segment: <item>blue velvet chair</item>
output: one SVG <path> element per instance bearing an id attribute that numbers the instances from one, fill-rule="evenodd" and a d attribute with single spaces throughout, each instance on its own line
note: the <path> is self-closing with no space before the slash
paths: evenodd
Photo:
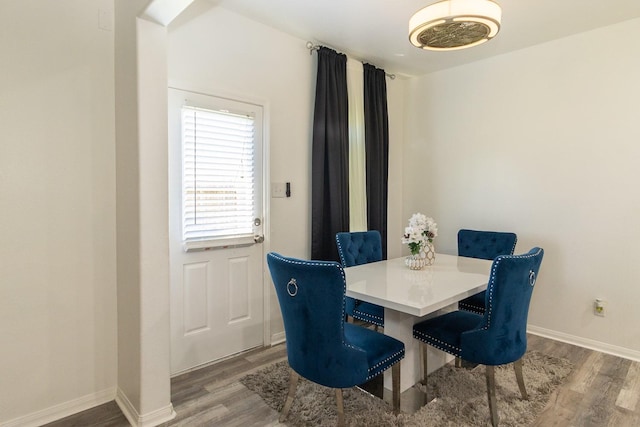
<path id="1" fill-rule="evenodd" d="M 403 343 L 391 337 L 364 327 L 345 322 L 344 303 L 346 285 L 343 267 L 339 263 L 330 261 L 308 261 L 285 257 L 273 252 L 267 255 L 267 262 L 275 288 L 283 317 L 286 339 L 288 361 L 291 369 L 289 392 L 281 414 L 281 421 L 285 419 L 292 404 L 299 376 L 321 385 L 335 389 L 338 409 L 338 425 L 344 424 L 344 411 L 342 397 L 342 389 L 365 383 L 391 367 L 392 371 L 392 403 L 395 413 L 400 411 L 400 360 L 404 357 L 405 347 Z"/>
<path id="2" fill-rule="evenodd" d="M 514 253 L 517 240 L 516 234 L 508 232 L 481 231 L 465 229 L 461 229 L 458 233 L 458 255 L 460 256 L 491 260 L 500 255 L 510 255 Z M 485 293 L 484 291 L 459 301 L 459 309 L 465 310 L 479 314 L 484 314 L 485 308 Z"/>
<path id="3" fill-rule="evenodd" d="M 522 398 L 528 398 L 522 375 L 522 359 L 527 347 L 526 327 L 530 300 L 544 253 L 543 249 L 536 247 L 523 255 L 500 255 L 493 262 L 486 294 L 486 312 L 482 315 L 460 310 L 448 313 L 417 323 L 413 328 L 413 337 L 421 342 L 423 358 L 423 383 L 426 384 L 427 368 L 426 350 L 429 345 L 470 362 L 486 366 L 487 393 L 492 425 L 497 427 L 498 421 L 495 392 L 494 366 L 513 363 Z"/>
<path id="4" fill-rule="evenodd" d="M 382 260 L 382 251 L 381 236 L 379 232 L 375 230 L 363 232 L 342 232 L 336 234 L 337 249 L 344 268 Z M 384 327 L 384 308 L 378 305 L 348 297 L 346 297 L 345 304 L 345 313 L 355 319 L 373 324 L 377 327 Z"/>

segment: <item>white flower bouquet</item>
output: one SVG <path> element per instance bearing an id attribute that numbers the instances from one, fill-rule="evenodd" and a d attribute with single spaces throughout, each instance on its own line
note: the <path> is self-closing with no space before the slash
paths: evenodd
<path id="1" fill-rule="evenodd" d="M 425 216 L 424 214 L 418 213 L 414 213 L 409 220 L 409 226 L 405 228 L 405 232 L 403 236 L 402 243 L 408 245 L 412 255 L 417 255 L 424 251 L 428 244 L 432 243 L 438 232 L 436 223 L 433 218 Z"/>

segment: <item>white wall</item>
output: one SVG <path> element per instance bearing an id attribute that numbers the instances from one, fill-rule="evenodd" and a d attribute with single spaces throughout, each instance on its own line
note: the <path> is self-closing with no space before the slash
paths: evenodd
<path id="1" fill-rule="evenodd" d="M 99 10 L 104 11 L 103 24 L 112 26 L 113 0 L 45 2 L 34 0 L 0 2 L 0 128 L 3 132 L 0 147 L 0 301 L 0 424 L 28 425 L 34 420 L 42 421 L 113 399 L 116 385 L 115 189 L 114 104 L 114 31 L 99 28 Z"/>
<path id="2" fill-rule="evenodd" d="M 640 358 L 640 313 L 635 306 L 640 297 L 640 244 L 640 228 L 636 224 L 640 206 L 640 194 L 635 187 L 640 180 L 640 124 L 637 105 L 640 98 L 640 19 L 625 22 L 413 80 L 408 91 L 404 186 L 404 216 L 419 210 L 436 218 L 441 232 L 435 243 L 439 251 L 456 253 L 456 232 L 460 227 L 515 231 L 519 237 L 516 253 L 538 245 L 546 250 L 528 321 L 536 331 L 630 357 Z M 608 300 L 608 315 L 602 318 L 592 315 L 592 302 L 597 296 Z"/>
<path id="3" fill-rule="evenodd" d="M 311 56 L 303 41 L 206 2 L 196 2 L 169 27 L 169 79 L 172 86 L 240 100 L 261 103 L 266 106 L 266 121 L 269 127 L 266 138 L 269 154 L 270 182 L 291 182 L 292 197 L 269 199 L 270 211 L 266 245 L 268 249 L 292 256 L 306 258 L 310 257 L 310 226 L 311 148 L 313 109 L 315 91 L 316 55 Z M 402 107 L 402 80 L 388 81 L 390 117 L 397 118 L 399 114 L 393 110 L 394 106 Z M 401 158 L 401 124 L 390 123 L 395 165 Z M 283 327 L 276 298 L 271 294 L 272 337 L 283 331 Z M 390 198 L 398 207 L 400 193 L 396 191 Z M 398 216 L 390 212 L 389 222 L 397 221 L 400 228 Z M 399 182 L 401 178 L 398 171 L 394 171 L 393 182 Z M 399 246 L 395 245 L 389 250 L 399 251 Z"/>

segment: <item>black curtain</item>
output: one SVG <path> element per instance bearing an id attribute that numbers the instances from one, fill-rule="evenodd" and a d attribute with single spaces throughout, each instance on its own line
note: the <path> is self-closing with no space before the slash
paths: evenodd
<path id="1" fill-rule="evenodd" d="M 348 100 L 347 91 L 346 68 L 347 57 L 325 47 L 320 47 L 318 51 L 318 61 L 312 147 L 312 220 L 311 259 L 339 261 L 335 238 L 336 232 L 349 231 L 349 170 Z"/>
<path id="2" fill-rule="evenodd" d="M 387 259 L 387 211 L 388 189 L 388 158 L 389 144 L 387 98 L 385 72 L 369 64 L 364 64 L 364 105 L 365 127 L 366 177 L 367 209 L 368 229 L 380 231 L 382 239 L 382 247 L 383 259 Z"/>

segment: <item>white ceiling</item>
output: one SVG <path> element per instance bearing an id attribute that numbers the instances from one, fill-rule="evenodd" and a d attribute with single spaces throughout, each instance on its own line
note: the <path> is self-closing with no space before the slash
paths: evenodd
<path id="1" fill-rule="evenodd" d="M 413 76 L 444 69 L 604 26 L 640 17 L 640 0 L 496 0 L 502 7 L 502 28 L 496 38 L 480 46 L 451 52 L 438 52 L 426 51 L 413 47 L 408 40 L 408 20 L 413 13 L 436 0 L 206 0 L 211 4 L 229 9 L 254 20 L 276 28 L 299 38 L 330 47 L 357 59 L 374 64 L 390 73 Z"/>

